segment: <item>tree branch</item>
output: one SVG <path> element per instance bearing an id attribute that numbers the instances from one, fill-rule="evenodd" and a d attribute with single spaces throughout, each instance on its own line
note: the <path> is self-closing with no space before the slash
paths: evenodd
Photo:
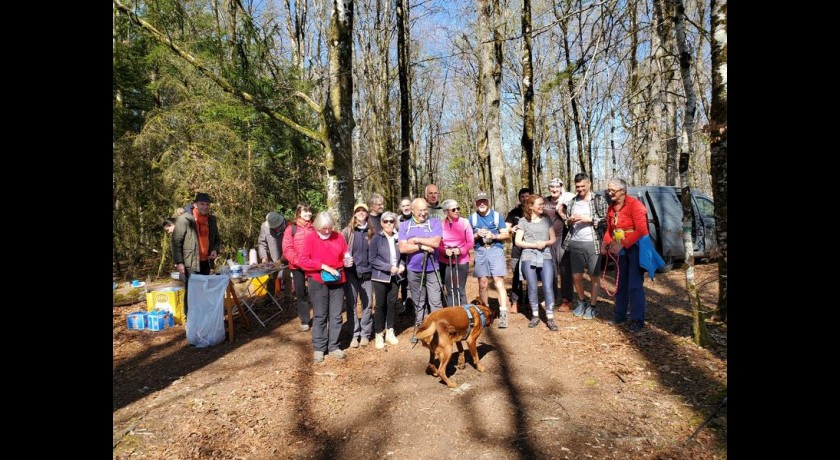
<path id="1" fill-rule="evenodd" d="M 310 139 L 323 145 L 327 143 L 326 136 L 322 133 L 303 126 L 282 114 L 268 107 L 261 101 L 250 94 L 235 88 L 226 80 L 220 77 L 201 63 L 197 59 L 174 43 L 164 34 L 147 22 L 139 17 L 129 8 L 117 0 L 113 0 L 114 6 L 128 17 L 134 23 L 152 35 L 156 40 L 172 49 L 175 53 L 185 60 L 218 85 L 225 91 L 235 96 L 244 102 L 250 104 L 259 111 L 282 123 Z M 321 115 L 321 111 L 317 104 L 307 104 Z"/>

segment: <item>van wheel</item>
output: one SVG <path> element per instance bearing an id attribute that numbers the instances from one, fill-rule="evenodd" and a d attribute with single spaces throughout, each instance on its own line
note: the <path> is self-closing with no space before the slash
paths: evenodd
<path id="1" fill-rule="evenodd" d="M 673 268 L 674 262 L 673 256 L 671 256 L 663 258 L 664 262 L 665 260 L 665 265 L 664 265 L 658 269 L 657 268 L 657 273 L 666 273 L 670 272 Z"/>

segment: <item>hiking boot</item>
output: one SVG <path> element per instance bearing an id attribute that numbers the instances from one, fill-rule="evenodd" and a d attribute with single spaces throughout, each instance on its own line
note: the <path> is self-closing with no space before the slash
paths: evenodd
<path id="1" fill-rule="evenodd" d="M 572 306 L 571 302 L 567 299 L 563 299 L 562 303 L 560 305 L 557 310 L 560 312 L 568 313 L 572 310 L 571 306 Z"/>
<path id="2" fill-rule="evenodd" d="M 331 350 L 330 355 L 338 359 L 345 359 L 346 357 L 346 353 L 340 349 L 336 349 L 332 351 Z"/>
<path id="3" fill-rule="evenodd" d="M 385 336 L 385 340 L 389 344 L 393 345 L 397 345 L 400 341 L 396 338 L 393 327 L 388 329 L 386 329 Z"/>
<path id="4" fill-rule="evenodd" d="M 365 347 L 369 345 L 369 338 L 367 337 L 362 337 L 359 343 L 360 346 Z"/>
<path id="5" fill-rule="evenodd" d="M 573 312 L 574 317 L 579 317 L 583 316 L 587 307 L 587 301 L 585 300 L 577 300 L 577 306 Z"/>
<path id="6" fill-rule="evenodd" d="M 500 312 L 498 328 L 507 328 L 508 326 L 508 310 L 501 310 Z"/>
<path id="7" fill-rule="evenodd" d="M 309 331 L 310 327 L 308 324 L 302 324 L 299 326 L 299 330 L 302 332 L 304 332 Z"/>
<path id="8" fill-rule="evenodd" d="M 320 363 L 324 361 L 324 352 L 322 351 L 315 351 L 313 357 L 313 362 L 316 363 Z"/>
<path id="9" fill-rule="evenodd" d="M 385 346 L 385 342 L 383 336 L 384 336 L 384 332 L 380 333 L 376 333 L 375 336 L 375 348 L 378 349 L 383 349 Z"/>
<path id="10" fill-rule="evenodd" d="M 630 324 L 629 329 L 631 333 L 636 333 L 641 331 L 644 327 L 644 323 L 643 321 L 635 320 L 631 320 Z"/>
<path id="11" fill-rule="evenodd" d="M 552 331 L 558 331 L 559 328 L 558 327 L 555 322 L 553 318 L 549 318 L 546 323 L 548 328 Z"/>
<path id="12" fill-rule="evenodd" d="M 415 344 L 419 341 L 418 340 L 416 336 L 417 335 L 412 335 L 412 336 L 409 340 L 409 341 L 411 344 Z"/>
<path id="13" fill-rule="evenodd" d="M 353 338 L 350 343 L 349 347 L 352 348 L 358 348 L 359 346 L 359 341 L 357 337 L 353 337 Z"/>
<path id="14" fill-rule="evenodd" d="M 540 322 L 540 321 L 539 317 L 535 315 L 535 316 L 531 317 L 533 318 L 529 321 L 528 326 L 530 328 L 535 328 Z"/>
<path id="15" fill-rule="evenodd" d="M 590 305 L 588 306 L 587 306 L 582 317 L 584 320 L 588 320 L 593 319 L 596 317 L 596 311 L 594 307 Z"/>

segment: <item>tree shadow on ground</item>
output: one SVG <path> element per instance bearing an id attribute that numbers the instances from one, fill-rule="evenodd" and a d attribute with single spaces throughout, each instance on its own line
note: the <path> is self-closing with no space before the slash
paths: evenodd
<path id="1" fill-rule="evenodd" d="M 273 318 L 262 328 L 250 312 L 245 311 L 250 322 L 250 330 L 240 318 L 235 318 L 234 323 L 235 342 L 229 342 L 226 335 L 225 340 L 216 346 L 200 348 L 191 345 L 184 340 L 185 324 L 157 332 L 145 330 L 139 331 L 124 331 L 126 339 L 147 342 L 163 337 L 163 341 L 146 347 L 144 351 L 130 358 L 114 364 L 112 369 L 113 381 L 113 412 L 126 406 L 150 393 L 163 389 L 184 376 L 213 362 L 252 341 L 269 335 L 276 329 L 286 323 L 297 319 L 296 308 L 287 306 L 280 314 Z M 262 319 L 270 316 L 265 307 L 259 307 L 254 310 Z M 145 304 L 135 304 L 136 306 L 120 308 L 127 311 L 145 310 Z M 114 316 L 125 316 L 115 308 Z"/>

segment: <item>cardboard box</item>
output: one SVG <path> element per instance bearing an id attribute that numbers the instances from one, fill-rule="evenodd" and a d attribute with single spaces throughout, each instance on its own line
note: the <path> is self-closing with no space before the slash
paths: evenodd
<path id="1" fill-rule="evenodd" d="M 185 296 L 185 291 L 183 287 L 169 287 L 155 291 L 151 291 L 146 294 L 147 307 L 147 311 L 152 311 L 157 309 L 169 312 L 173 315 L 175 324 L 185 324 L 184 306 Z"/>
<path id="2" fill-rule="evenodd" d="M 147 329 L 154 331 L 159 331 L 174 326 L 174 318 L 171 312 L 161 310 L 155 310 L 147 314 Z"/>
<path id="3" fill-rule="evenodd" d="M 146 328 L 148 312 L 138 311 L 127 315 L 127 326 L 128 330 L 142 330 Z"/>

